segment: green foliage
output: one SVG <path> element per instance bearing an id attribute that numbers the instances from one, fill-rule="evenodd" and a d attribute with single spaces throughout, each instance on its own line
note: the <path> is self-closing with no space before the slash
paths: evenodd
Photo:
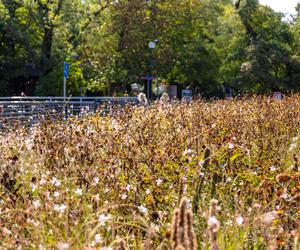
<path id="1" fill-rule="evenodd" d="M 298 90 L 300 86 L 299 87 L 300 77 L 300 48 L 299 46 L 300 42 L 300 38 L 299 34 L 300 30 L 300 14 L 299 16 L 300 5 L 298 4 L 296 10 L 297 8 L 297 14 L 291 24 L 292 24 L 290 28 L 293 34 L 294 38 L 292 49 L 293 55 L 290 62 L 287 66 L 287 84 L 288 88 L 295 90 Z"/>
<path id="2" fill-rule="evenodd" d="M 291 48 L 293 41 L 293 37 L 288 25 L 288 24 L 282 21 L 283 15 L 275 12 L 267 7 L 258 6 L 254 1 L 249 1 L 240 11 L 240 15 L 247 31 L 248 37 L 248 46 L 244 49 L 246 49 L 245 57 L 246 61 L 240 66 L 243 73 L 241 81 L 249 91 L 252 89 L 256 91 L 286 90 L 285 83 L 287 70 L 285 69 L 291 60 Z"/>
<path id="3" fill-rule="evenodd" d="M 282 14 L 260 5 L 257 0 L 238 0 L 233 3 L 229 0 L 180 0 L 149 1 L 129 0 L 115 1 L 77 0 L 33 1 L 29 0 L 17 1 L 8 1 L 0 0 L 0 7 L 0 80 L 9 90 L 0 89 L 0 95 L 18 94 L 22 91 L 32 94 L 61 94 L 62 72 L 63 61 L 69 61 L 71 65 L 71 74 L 68 84 L 68 94 L 73 95 L 88 93 L 111 94 L 117 85 L 127 89 L 131 83 L 139 81 L 140 76 L 150 74 L 157 75 L 162 83 L 176 83 L 183 87 L 190 86 L 197 92 L 206 96 L 223 95 L 223 87 L 234 89 L 237 92 L 269 92 L 276 89 L 284 91 L 297 90 L 300 77 L 299 42 L 299 16 L 295 16 L 294 20 L 289 22 L 284 19 Z M 154 50 L 148 49 L 148 43 L 155 40 L 159 41 Z"/>

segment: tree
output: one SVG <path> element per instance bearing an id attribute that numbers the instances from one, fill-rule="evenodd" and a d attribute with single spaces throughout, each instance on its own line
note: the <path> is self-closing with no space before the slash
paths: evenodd
<path id="1" fill-rule="evenodd" d="M 54 89 L 53 94 L 62 93 L 61 83 L 62 73 L 62 65 L 64 60 L 71 64 L 70 69 L 70 76 L 68 80 L 68 86 L 67 90 L 69 94 L 77 95 L 88 90 L 97 90 L 101 87 L 95 89 L 93 86 L 106 83 L 97 81 L 99 75 L 91 73 L 97 69 L 96 65 L 102 57 L 95 59 L 97 47 L 100 47 L 97 38 L 102 41 L 98 34 L 103 34 L 102 29 L 106 21 L 102 18 L 107 14 L 103 12 L 110 6 L 110 1 L 84 0 L 86 1 L 77 0 L 73 1 L 63 1 L 62 6 L 60 1 L 56 3 L 56 11 L 52 18 L 57 17 L 57 20 L 53 19 L 51 27 L 55 35 L 52 38 L 52 57 L 50 61 L 50 69 L 39 89 L 39 93 L 49 93 L 49 89 Z M 92 36 L 94 40 L 89 40 Z M 46 55 L 46 60 L 49 58 Z"/>
<path id="2" fill-rule="evenodd" d="M 227 3 L 224 7 L 223 15 L 219 15 L 219 23 L 217 31 L 218 35 L 215 40 L 215 45 L 217 49 L 218 53 L 218 57 L 220 58 L 221 62 L 219 70 L 220 80 L 223 86 L 226 91 L 234 90 L 236 92 L 240 91 L 237 88 L 239 81 L 241 70 L 241 65 L 245 59 L 246 55 L 245 50 L 248 44 L 247 39 L 247 35 L 246 30 L 240 18 L 238 13 L 235 8 L 231 3 Z"/>
<path id="3" fill-rule="evenodd" d="M 1 0 L 0 9 L 5 17 L 0 25 L 2 33 L 0 49 L 2 52 L 3 62 L 1 66 L 7 73 L 1 77 L 3 84 L 7 86 L 11 91 L 5 94 L 19 94 L 22 90 L 26 89 L 29 95 L 36 92 L 40 94 L 62 94 L 61 82 L 62 74 L 62 65 L 63 61 L 76 52 L 78 45 L 81 41 L 81 36 L 90 24 L 101 15 L 101 11 L 105 9 L 108 5 L 109 1 L 97 1 L 89 0 L 83 1 L 77 0 L 73 1 L 69 0 L 43 0 L 31 1 L 27 0 L 19 1 L 7 1 Z M 81 71 L 78 67 L 73 67 L 75 72 Z M 87 5 L 83 12 L 82 5 Z"/>
<path id="4" fill-rule="evenodd" d="M 160 68 L 160 72 L 163 78 L 168 82 L 176 82 L 185 86 L 191 86 L 199 92 L 207 96 L 221 90 L 222 80 L 221 82 L 220 71 L 221 61 L 219 55 L 219 49 L 217 46 L 217 42 L 219 35 L 220 18 L 223 14 L 225 1 L 199 1 L 191 0 L 179 1 L 165 1 L 159 5 L 160 40 L 161 40 L 159 51 L 160 55 L 159 61 L 161 62 Z"/>
<path id="5" fill-rule="evenodd" d="M 293 45 L 292 48 L 292 56 L 290 61 L 287 65 L 287 87 L 291 90 L 299 90 L 300 88 L 300 12 L 299 14 L 300 9 L 300 5 L 299 2 L 296 8 L 297 12 L 292 22 L 291 23 L 291 31 L 293 35 L 294 39 Z"/>
<path id="6" fill-rule="evenodd" d="M 299 13 L 291 23 L 282 19 L 283 15 L 259 4 L 258 0 L 153 0 L 149 1 L 133 0 L 33 0 L 0 0 L 0 85 L 0 94 L 5 95 L 13 95 L 25 90 L 26 94 L 62 95 L 63 60 L 71 64 L 67 90 L 70 95 L 88 94 L 107 95 L 112 93 L 114 87 L 129 88 L 130 84 L 139 80 L 140 76 L 152 73 L 165 83 L 176 83 L 181 87 L 191 86 L 197 91 L 206 96 L 222 95 L 223 86 L 232 88 L 239 92 L 249 91 L 254 92 L 268 92 L 276 89 L 287 90 L 299 88 L 300 73 L 299 36 L 300 24 Z M 147 46 L 149 41 L 158 41 L 156 48 L 152 51 Z"/>
<path id="7" fill-rule="evenodd" d="M 267 92 L 273 90 L 286 89 L 287 67 L 291 60 L 291 48 L 293 41 L 293 37 L 287 22 L 282 21 L 283 14 L 274 12 L 271 8 L 258 5 L 258 0 L 248 0 L 239 6 L 239 14 L 247 32 L 248 38 L 248 44 L 245 51 L 246 59 L 241 66 L 240 83 L 241 87 L 249 91 L 258 91 Z"/>
<path id="8" fill-rule="evenodd" d="M 1 59 L 1 68 L 3 69 L 1 78 L 2 86 L 4 85 L 6 89 L 5 94 L 20 94 L 22 88 L 26 87 L 30 90 L 31 81 L 35 79 L 36 76 L 34 72 L 37 58 L 36 51 L 36 46 L 35 42 L 38 38 L 38 33 L 36 32 L 37 26 L 34 22 L 31 22 L 30 13 L 24 6 L 24 1 L 1 1 L 0 6 L 3 17 L 1 24 L 1 39 L 0 43 Z"/>

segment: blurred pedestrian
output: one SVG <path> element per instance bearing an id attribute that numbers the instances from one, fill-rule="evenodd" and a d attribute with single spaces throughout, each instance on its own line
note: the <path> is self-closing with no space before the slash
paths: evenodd
<path id="1" fill-rule="evenodd" d="M 159 102 L 161 105 L 165 105 L 170 102 L 170 98 L 168 94 L 169 93 L 164 92 L 160 98 Z"/>
<path id="2" fill-rule="evenodd" d="M 141 92 L 140 94 L 139 92 L 138 99 L 138 100 L 141 106 L 147 107 L 149 105 L 148 102 L 147 98 L 145 94 Z"/>

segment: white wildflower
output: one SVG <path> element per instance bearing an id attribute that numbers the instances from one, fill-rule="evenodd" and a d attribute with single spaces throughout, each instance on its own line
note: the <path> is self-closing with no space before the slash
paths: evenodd
<path id="1" fill-rule="evenodd" d="M 115 120 L 113 119 L 111 122 L 110 126 L 112 129 L 117 131 L 120 130 L 121 127 L 120 127 L 119 123 Z"/>
<path id="2" fill-rule="evenodd" d="M 239 214 L 236 218 L 236 221 L 238 225 L 242 225 L 244 221 L 244 218 L 240 215 Z"/>
<path id="3" fill-rule="evenodd" d="M 198 165 L 202 167 L 205 161 L 204 160 L 200 160 L 198 163 Z"/>
<path id="4" fill-rule="evenodd" d="M 229 177 L 226 179 L 226 183 L 228 183 L 232 182 L 232 178 L 230 177 Z"/>
<path id="5" fill-rule="evenodd" d="M 142 205 L 138 206 L 139 211 L 144 214 L 147 214 L 148 211 L 146 207 Z"/>
<path id="6" fill-rule="evenodd" d="M 12 233 L 10 230 L 5 227 L 3 227 L 2 230 L 2 235 L 5 236 L 11 235 Z"/>
<path id="7" fill-rule="evenodd" d="M 151 226 L 150 228 L 154 230 L 155 232 L 159 232 L 160 229 L 158 225 L 151 223 L 150 227 Z"/>
<path id="8" fill-rule="evenodd" d="M 121 197 L 122 201 L 123 200 L 127 199 L 128 196 L 126 194 L 122 194 Z"/>
<path id="9" fill-rule="evenodd" d="M 285 192 L 279 197 L 283 199 L 288 199 L 289 198 L 289 194 Z"/>
<path id="10" fill-rule="evenodd" d="M 66 242 L 58 242 L 57 245 L 58 250 L 66 250 L 70 248 L 70 244 Z"/>
<path id="11" fill-rule="evenodd" d="M 57 187 L 58 187 L 62 184 L 61 183 L 56 177 L 53 177 L 51 181 L 51 184 Z"/>
<path id="12" fill-rule="evenodd" d="M 228 220 L 225 224 L 231 226 L 233 225 L 233 221 L 232 220 Z"/>
<path id="13" fill-rule="evenodd" d="M 261 204 L 255 203 L 254 206 L 254 208 L 261 208 Z"/>
<path id="14" fill-rule="evenodd" d="M 37 186 L 37 185 L 32 183 L 30 184 L 32 191 L 33 192 L 36 190 Z"/>
<path id="15" fill-rule="evenodd" d="M 25 221 L 29 224 L 31 224 L 37 227 L 39 226 L 39 222 L 36 221 L 32 219 L 29 218 Z"/>
<path id="16" fill-rule="evenodd" d="M 38 209 L 41 205 L 41 204 L 40 200 L 35 200 L 32 202 L 34 209 Z"/>
<path id="17" fill-rule="evenodd" d="M 98 219 L 98 220 L 100 224 L 100 225 L 104 226 L 106 222 L 110 220 L 112 217 L 109 213 L 108 215 L 101 214 Z"/>
<path id="18" fill-rule="evenodd" d="M 230 149 L 232 149 L 236 146 L 232 143 L 228 143 L 228 148 Z"/>
<path id="19" fill-rule="evenodd" d="M 208 226 L 212 226 L 213 225 L 219 223 L 219 222 L 215 216 L 211 216 L 208 220 Z"/>
<path id="20" fill-rule="evenodd" d="M 38 249 L 41 250 L 46 250 L 45 246 L 44 246 L 41 244 L 40 243 Z"/>
<path id="21" fill-rule="evenodd" d="M 54 211 L 61 213 L 63 213 L 67 207 L 65 204 L 60 204 L 62 205 L 55 204 L 54 207 Z"/>
<path id="22" fill-rule="evenodd" d="M 132 189 L 132 185 L 128 185 L 124 188 L 128 191 L 130 191 Z"/>
<path id="23" fill-rule="evenodd" d="M 34 142 L 32 138 L 28 139 L 26 139 L 25 142 L 25 144 L 28 150 L 31 150 L 34 144 Z"/>
<path id="24" fill-rule="evenodd" d="M 218 231 L 220 226 L 220 222 L 218 220 L 215 216 L 211 216 L 211 218 L 210 216 L 207 222 L 208 226 L 213 232 L 217 232 Z"/>
<path id="25" fill-rule="evenodd" d="M 79 189 L 79 188 L 75 190 L 75 194 L 79 195 L 78 196 L 82 195 L 83 191 L 82 193 L 82 189 Z"/>
<path id="26" fill-rule="evenodd" d="M 94 185 L 98 184 L 99 180 L 99 177 L 94 177 L 93 179 L 93 183 Z"/>
<path id="27" fill-rule="evenodd" d="M 99 194 L 96 194 L 94 197 L 95 201 L 98 201 L 96 202 L 100 201 L 100 197 Z"/>
<path id="28" fill-rule="evenodd" d="M 294 151 L 292 150 L 296 149 L 297 145 L 296 143 L 292 143 L 291 145 L 290 143 L 289 151 Z"/>
<path id="29" fill-rule="evenodd" d="M 43 177 L 40 181 L 40 185 L 45 185 L 47 183 L 45 179 Z"/>
<path id="30" fill-rule="evenodd" d="M 95 237 L 95 242 L 98 243 L 102 243 L 102 236 L 101 238 L 100 234 L 96 234 Z"/>
<path id="31" fill-rule="evenodd" d="M 267 225 L 273 224 L 272 223 L 273 221 L 278 218 L 278 212 L 276 211 L 272 211 L 270 212 L 269 212 L 262 214 L 260 218 L 259 218 L 262 224 Z"/>
<path id="32" fill-rule="evenodd" d="M 146 195 L 147 193 L 149 195 L 151 192 L 148 188 L 146 191 Z"/>
<path id="33" fill-rule="evenodd" d="M 162 182 L 162 181 L 160 178 L 156 180 L 156 183 L 159 187 L 160 185 Z"/>
<path id="34" fill-rule="evenodd" d="M 183 156 L 186 156 L 195 154 L 195 151 L 191 149 L 187 149 L 183 152 Z"/>

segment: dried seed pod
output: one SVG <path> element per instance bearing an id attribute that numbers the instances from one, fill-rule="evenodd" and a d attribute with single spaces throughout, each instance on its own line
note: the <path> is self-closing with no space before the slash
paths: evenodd
<path id="1" fill-rule="evenodd" d="M 154 250 L 155 248 L 154 249 L 153 239 L 155 235 L 155 231 L 154 230 L 150 228 L 147 233 L 145 241 L 143 243 L 143 249 L 148 250 Z"/>
<path id="2" fill-rule="evenodd" d="M 120 240 L 119 244 L 118 245 L 115 249 L 116 250 L 126 250 L 125 244 L 124 240 Z"/>
<path id="3" fill-rule="evenodd" d="M 181 245 L 177 246 L 175 250 L 186 250 L 186 248 Z"/>
<path id="4" fill-rule="evenodd" d="M 186 241 L 185 237 L 186 231 L 186 222 L 187 204 L 187 200 L 184 196 L 181 200 L 180 205 L 180 210 L 178 224 L 178 231 L 177 229 L 178 235 L 178 239 L 181 244 L 185 247 L 186 247 Z"/>
<path id="5" fill-rule="evenodd" d="M 197 249 L 197 242 L 196 237 L 193 230 L 193 216 L 191 210 L 187 211 L 187 235 L 188 249 Z"/>
<path id="6" fill-rule="evenodd" d="M 173 216 L 172 235 L 171 239 L 172 241 L 172 249 L 176 249 L 176 247 L 177 247 L 179 243 L 178 243 L 179 241 L 177 237 L 178 237 L 178 223 L 179 213 L 179 209 L 175 209 Z"/>
<path id="7" fill-rule="evenodd" d="M 173 250 L 182 249 L 189 250 L 193 250 L 197 249 L 197 243 L 195 235 L 193 229 L 193 218 L 192 213 L 190 209 L 188 209 L 188 201 L 186 197 L 183 197 L 180 202 L 180 207 L 174 211 L 173 222 L 172 234 L 171 241 L 171 245 Z"/>
<path id="8" fill-rule="evenodd" d="M 210 239 L 211 249 L 214 250 L 219 250 L 219 248 L 217 240 L 217 233 L 220 227 L 220 224 L 216 217 L 217 207 L 217 205 L 218 201 L 214 199 L 210 201 L 210 212 L 208 220 L 208 227 Z"/>

